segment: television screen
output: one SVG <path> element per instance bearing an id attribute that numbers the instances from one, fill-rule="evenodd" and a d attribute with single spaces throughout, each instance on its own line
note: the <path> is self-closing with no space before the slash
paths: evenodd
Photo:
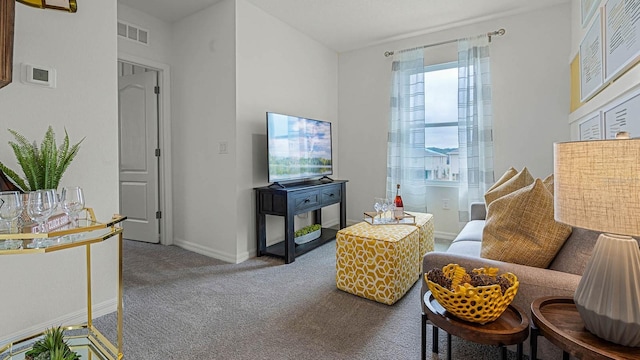
<path id="1" fill-rule="evenodd" d="M 332 158 L 331 123 L 327 121 L 322 121 L 275 113 L 267 112 L 268 163 L 268 182 L 278 182 L 314 178 L 333 174 Z"/>

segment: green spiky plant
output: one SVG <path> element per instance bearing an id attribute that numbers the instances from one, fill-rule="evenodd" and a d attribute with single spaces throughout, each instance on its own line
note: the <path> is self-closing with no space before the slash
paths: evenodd
<path id="1" fill-rule="evenodd" d="M 32 349 L 25 353 L 25 360 L 77 360 L 81 358 L 77 353 L 71 350 L 67 342 L 64 340 L 63 331 L 61 327 L 46 329 L 43 339 L 39 340 L 33 345 Z"/>
<path id="2" fill-rule="evenodd" d="M 24 192 L 45 189 L 57 189 L 62 176 L 78 152 L 81 144 L 84 138 L 74 145 L 70 146 L 68 134 L 65 128 L 65 136 L 62 144 L 58 147 L 56 143 L 55 134 L 51 126 L 49 126 L 39 147 L 35 141 L 31 142 L 15 130 L 7 129 L 14 137 L 16 141 L 9 141 L 9 145 L 12 147 L 17 161 L 24 173 L 24 178 L 20 177 L 17 173 L 0 162 L 0 170 L 19 188 Z"/>
<path id="3" fill-rule="evenodd" d="M 313 232 L 321 229 L 321 225 L 319 224 L 313 224 L 304 227 L 294 232 L 294 237 L 299 237 Z"/>

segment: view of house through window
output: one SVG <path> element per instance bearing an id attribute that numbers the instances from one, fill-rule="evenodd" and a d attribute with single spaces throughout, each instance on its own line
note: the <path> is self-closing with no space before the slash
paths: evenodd
<path id="1" fill-rule="evenodd" d="M 425 132 L 425 176 L 427 180 L 457 182 L 459 178 L 458 125 L 458 74 L 457 61 L 448 63 L 426 66 L 424 74 Z"/>

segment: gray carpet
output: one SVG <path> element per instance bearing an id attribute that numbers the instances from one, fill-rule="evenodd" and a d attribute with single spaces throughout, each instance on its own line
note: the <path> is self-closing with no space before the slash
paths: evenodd
<path id="1" fill-rule="evenodd" d="M 416 283 L 405 297 L 392 306 L 381 304 L 340 291 L 335 287 L 335 242 L 331 242 L 296 259 L 294 263 L 285 266 L 282 260 L 268 257 L 252 258 L 240 264 L 229 264 L 175 247 L 124 241 L 124 356 L 129 360 L 211 359 L 420 359 L 420 282 Z M 499 353 L 496 347 L 475 344 L 453 337 L 453 359 L 498 359 Z M 94 324 L 111 339 L 115 339 L 115 315 L 111 314 L 95 320 Z M 440 332 L 440 356 L 432 355 L 428 341 L 428 358 L 446 359 L 445 333 Z M 430 340 L 432 326 L 428 326 L 428 334 Z M 509 351 L 509 359 L 516 357 Z"/>

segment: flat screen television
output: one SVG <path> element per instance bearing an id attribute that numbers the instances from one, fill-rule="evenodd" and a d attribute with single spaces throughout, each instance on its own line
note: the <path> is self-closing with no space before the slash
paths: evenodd
<path id="1" fill-rule="evenodd" d="M 332 155 L 331 122 L 323 121 L 271 112 L 267 112 L 268 166 L 268 182 L 277 183 L 311 179 L 315 177 L 323 177 L 333 174 Z"/>

